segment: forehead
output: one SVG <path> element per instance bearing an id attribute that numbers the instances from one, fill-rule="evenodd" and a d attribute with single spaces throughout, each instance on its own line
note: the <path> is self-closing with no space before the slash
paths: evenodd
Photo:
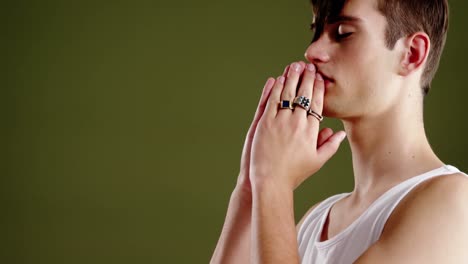
<path id="1" fill-rule="evenodd" d="M 369 24 L 377 23 L 385 19 L 382 14 L 378 10 L 378 6 L 377 0 L 346 0 L 342 1 L 336 0 L 321 0 L 317 7 L 314 7 L 314 10 L 320 13 L 328 13 L 326 14 L 314 14 L 313 17 L 314 22 L 318 18 L 329 20 L 333 20 L 333 16 L 346 16 L 359 18 L 362 22 Z M 326 11 L 324 10 L 335 10 L 333 11 Z M 337 10 L 341 7 L 342 6 L 341 10 Z M 324 15 L 327 16 L 325 19 Z"/>
<path id="2" fill-rule="evenodd" d="M 341 9 L 341 14 L 359 17 L 364 20 L 367 18 L 379 13 L 377 7 L 377 0 L 347 0 L 344 5 L 342 11 Z"/>

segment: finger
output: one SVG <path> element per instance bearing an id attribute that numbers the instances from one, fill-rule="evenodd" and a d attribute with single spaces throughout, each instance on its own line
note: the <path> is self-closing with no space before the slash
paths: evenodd
<path id="1" fill-rule="evenodd" d="M 317 113 L 317 114 L 322 115 L 324 94 L 325 89 L 323 77 L 318 73 L 316 73 L 315 81 L 313 91 L 313 97 L 311 101 L 311 104 L 310 109 Z M 314 123 L 314 127 L 319 126 L 320 121 L 315 117 L 312 115 L 308 115 L 308 119 L 313 125 Z"/>
<path id="2" fill-rule="evenodd" d="M 249 134 L 250 134 L 250 130 L 255 130 L 255 128 L 264 112 L 266 105 L 266 103 L 268 99 L 272 89 L 275 82 L 275 79 L 270 77 L 267 81 L 263 88 L 261 97 L 254 116 L 254 119 L 249 130 Z"/>
<path id="3" fill-rule="evenodd" d="M 242 157 L 247 157 L 241 159 L 241 168 L 248 168 L 249 166 L 250 158 L 248 158 L 253 140 L 254 135 L 259 121 L 264 111 L 266 104 L 268 98 L 275 81 L 275 78 L 268 78 L 268 79 L 262 91 L 262 95 L 261 96 L 255 113 L 254 118 L 248 130 L 242 153 Z M 240 177 L 239 180 L 243 180 Z"/>
<path id="4" fill-rule="evenodd" d="M 300 76 L 301 75 L 304 68 L 302 64 L 298 62 L 293 62 L 295 63 L 292 63 L 289 69 L 286 81 L 281 95 L 280 100 L 288 100 L 292 102 L 296 96 L 296 90 Z M 287 111 L 283 111 L 284 114 Z"/>
<path id="5" fill-rule="evenodd" d="M 253 136 L 253 131 L 254 133 L 257 124 L 264 112 L 266 104 L 266 102 L 268 98 L 275 81 L 275 79 L 270 77 L 265 84 L 263 88 L 255 114 L 252 122 L 249 128 L 248 133 L 248 137 Z"/>
<path id="6" fill-rule="evenodd" d="M 318 159 L 323 165 L 326 162 L 335 154 L 343 140 L 345 139 L 346 135 L 345 131 L 339 131 L 328 138 L 322 145 L 322 146 L 317 149 L 317 153 Z"/>
<path id="7" fill-rule="evenodd" d="M 318 136 L 317 143 L 317 148 L 319 148 L 329 137 L 333 135 L 333 130 L 330 128 L 323 128 L 320 132 Z"/>
<path id="8" fill-rule="evenodd" d="M 302 76 L 302 81 L 298 90 L 297 96 L 303 96 L 309 99 L 313 98 L 313 88 L 315 80 L 315 66 L 312 64 L 306 64 L 304 72 Z M 307 110 L 301 107 L 296 107 L 294 112 L 296 116 L 299 116 L 300 118 L 307 117 L 306 110 L 307 112 Z M 296 109 L 301 109 L 301 111 L 296 111 Z M 308 108 L 309 106 L 310 108 L 310 102 L 309 104 Z"/>
<path id="9" fill-rule="evenodd" d="M 284 70 L 283 74 L 281 75 L 284 76 L 286 79 L 287 75 L 288 71 L 289 71 L 290 65 L 287 65 Z"/>
<path id="10" fill-rule="evenodd" d="M 284 70 L 282 75 L 284 78 L 285 79 L 286 79 L 288 72 L 290 68 L 290 65 L 287 65 Z M 278 102 L 279 104 L 279 101 Z M 291 103 L 292 105 L 292 102 Z"/>
<path id="11" fill-rule="evenodd" d="M 302 77 L 301 84 L 300 82 L 300 86 L 298 89 L 297 96 L 305 96 L 309 98 L 312 98 L 313 94 L 313 88 L 315 80 L 316 74 L 316 70 L 314 65 L 312 64 L 306 64 L 308 65 L 304 65 L 305 70 L 304 71 L 301 77 Z"/>
<path id="12" fill-rule="evenodd" d="M 268 115 L 270 117 L 274 117 L 277 115 L 279 103 L 280 103 L 280 96 L 284 86 L 285 78 L 284 76 L 278 76 L 276 80 L 271 91 L 269 98 L 268 98 L 266 107 L 264 115 Z"/>
<path id="13" fill-rule="evenodd" d="M 258 103 L 257 110 L 256 109 L 255 114 L 251 128 L 255 123 L 259 123 L 258 122 L 264 113 L 267 106 L 268 101 L 269 97 L 270 99 L 271 93 L 275 84 L 275 78 L 269 77 L 267 81 L 263 87 L 262 94 Z"/>

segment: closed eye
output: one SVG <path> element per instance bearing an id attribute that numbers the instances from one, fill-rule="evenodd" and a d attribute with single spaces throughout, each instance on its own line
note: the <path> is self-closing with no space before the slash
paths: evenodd
<path id="1" fill-rule="evenodd" d="M 347 33 L 341 34 L 337 34 L 336 37 L 338 40 L 341 40 L 346 38 L 353 34 L 353 32 L 349 32 Z"/>
<path id="2" fill-rule="evenodd" d="M 354 33 L 352 32 L 351 32 L 340 34 L 337 31 L 336 33 L 336 39 L 339 41 L 344 39 L 348 37 Z M 316 31 L 316 25 L 317 24 L 313 23 L 311 25 L 310 23 L 309 31 L 313 33 L 313 39 L 314 39 Z"/>
<path id="3" fill-rule="evenodd" d="M 350 28 L 348 25 L 344 24 L 339 24 L 337 28 L 336 29 L 336 39 L 339 41 L 344 39 L 350 36 L 353 32 L 352 29 L 350 32 L 349 28 Z"/>

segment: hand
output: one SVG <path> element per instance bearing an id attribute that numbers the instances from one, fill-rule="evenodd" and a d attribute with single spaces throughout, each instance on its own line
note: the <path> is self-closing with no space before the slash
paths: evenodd
<path id="1" fill-rule="evenodd" d="M 322 113 L 325 88 L 323 78 L 316 72 L 313 63 L 311 70 L 305 69 L 305 63 L 291 64 L 286 80 L 282 77 L 278 77 L 271 91 L 263 114 L 258 123 L 252 143 L 250 171 L 250 179 L 253 185 L 272 184 L 284 186 L 294 190 L 311 175 L 317 172 L 335 153 L 346 135 L 344 131 L 335 133 L 329 128 L 322 130 L 319 134 L 319 120 L 311 115 L 307 115 L 306 110 L 297 105 L 294 110 L 277 108 L 280 100 L 288 100 L 293 101 L 296 96 L 303 96 L 311 99 L 311 109 L 321 115 Z M 302 82 L 296 95 L 296 90 L 300 76 L 304 72 Z M 300 66 L 295 69 L 294 65 Z"/>
<path id="2" fill-rule="evenodd" d="M 270 93 L 275 82 L 275 78 L 268 78 L 268 79 L 263 89 L 261 97 L 255 113 L 253 121 L 248 131 L 243 147 L 240 165 L 240 173 L 237 180 L 237 185 L 241 190 L 251 194 L 251 186 L 249 174 L 250 169 L 251 149 L 252 143 L 254 136 L 258 123 L 264 112 Z M 282 76 L 286 78 L 289 68 L 289 64 L 285 69 Z"/>

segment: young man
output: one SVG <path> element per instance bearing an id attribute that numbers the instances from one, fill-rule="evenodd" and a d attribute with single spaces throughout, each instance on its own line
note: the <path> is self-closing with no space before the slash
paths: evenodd
<path id="1" fill-rule="evenodd" d="M 446 0 L 356 0 L 338 1 L 314 0 L 315 36 L 304 56 L 310 63 L 297 62 L 288 67 L 283 75 L 266 83 L 252 124 L 247 135 L 241 159 L 241 169 L 237 186 L 232 194 L 223 230 L 210 263 L 468 263 L 468 177 L 456 168 L 441 161 L 432 150 L 425 134 L 423 122 L 423 100 L 428 91 L 444 46 L 448 24 L 448 5 Z M 353 192 L 333 196 L 313 206 L 295 227 L 293 204 L 293 191 L 305 180 L 316 172 L 334 155 L 346 135 L 351 146 L 355 185 Z M 341 119 L 346 130 L 334 133 L 329 127 L 318 131 L 322 115 Z"/>

